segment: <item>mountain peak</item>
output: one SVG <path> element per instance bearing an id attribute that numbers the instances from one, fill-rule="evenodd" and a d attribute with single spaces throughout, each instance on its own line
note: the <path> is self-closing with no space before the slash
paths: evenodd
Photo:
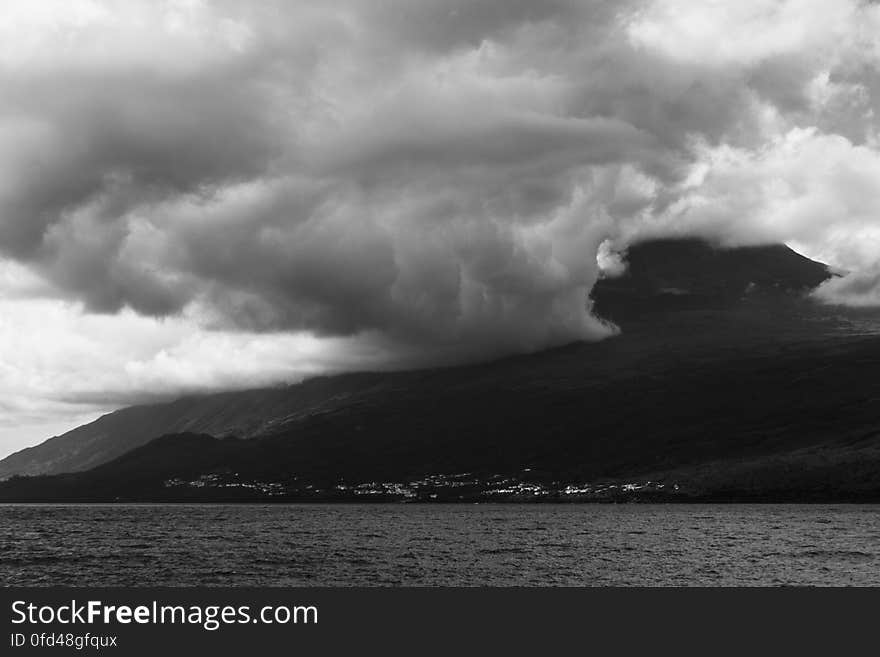
<path id="1" fill-rule="evenodd" d="M 593 289 L 596 313 L 614 319 L 659 311 L 728 307 L 747 298 L 798 298 L 830 277 L 831 273 L 827 265 L 808 259 L 783 244 L 728 248 L 718 247 L 698 238 L 678 238 L 640 242 L 630 247 L 625 253 L 627 268 L 620 276 L 601 278 Z"/>

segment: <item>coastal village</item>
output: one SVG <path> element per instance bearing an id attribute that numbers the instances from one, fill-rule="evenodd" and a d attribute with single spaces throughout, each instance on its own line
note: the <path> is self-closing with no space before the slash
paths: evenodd
<path id="1" fill-rule="evenodd" d="M 563 483 L 559 482 L 544 483 L 529 477 L 530 469 L 524 469 L 521 477 L 496 474 L 486 477 L 481 477 L 472 473 L 434 474 L 404 482 L 380 481 L 349 483 L 341 481 L 332 486 L 322 487 L 299 481 L 295 476 L 286 482 L 249 481 L 241 479 L 237 473 L 214 473 L 202 475 L 194 480 L 175 478 L 164 481 L 164 488 L 216 493 L 225 492 L 234 498 L 237 492 L 247 498 L 259 496 L 269 499 L 309 499 L 317 501 L 438 502 L 451 501 L 521 502 L 574 501 L 628 501 L 634 498 L 675 495 L 681 490 L 678 484 L 648 480 L 628 482 Z"/>

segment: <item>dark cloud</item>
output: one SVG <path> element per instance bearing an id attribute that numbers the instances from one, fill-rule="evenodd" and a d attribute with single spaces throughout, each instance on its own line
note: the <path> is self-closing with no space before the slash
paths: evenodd
<path id="1" fill-rule="evenodd" d="M 872 157 L 874 81 L 862 49 L 840 41 L 841 32 L 861 40 L 861 29 L 877 19 L 875 10 L 850 4 L 808 16 L 797 2 L 707 8 L 699 3 L 521 1 L 385 2 L 150 3 L 131 0 L 117 5 L 70 2 L 48 17 L 24 3 L 14 3 L 0 68 L 0 253 L 26 265 L 93 312 L 113 313 L 127 307 L 152 317 L 188 314 L 215 328 L 267 331 L 310 331 L 320 336 L 379 335 L 397 345 L 467 355 L 535 348 L 569 340 L 607 335 L 610 329 L 591 315 L 587 296 L 598 274 L 596 254 L 606 238 L 625 240 L 640 232 L 697 232 L 734 242 L 784 239 L 816 244 L 825 235 L 793 190 L 811 166 L 783 147 L 798 133 L 813 145 L 831 131 L 845 142 L 839 158 Z M 827 198 L 858 182 L 845 176 L 827 187 Z M 787 189 L 767 188 L 771 178 Z"/>

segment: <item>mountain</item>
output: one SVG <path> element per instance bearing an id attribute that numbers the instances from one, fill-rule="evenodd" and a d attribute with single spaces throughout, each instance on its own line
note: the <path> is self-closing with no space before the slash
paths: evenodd
<path id="1" fill-rule="evenodd" d="M 318 377 L 297 385 L 262 389 L 188 396 L 170 402 L 133 406 L 116 411 L 40 444 L 17 452 L 0 461 L 0 480 L 15 475 L 32 475 L 82 471 L 109 461 L 159 436 L 172 433 L 201 433 L 219 437 L 232 436 L 247 438 L 271 432 L 287 423 L 295 422 L 305 416 L 323 413 L 329 408 L 357 402 L 357 395 L 374 387 L 381 388 L 387 384 L 381 375 L 352 374 L 335 377 Z"/>
<path id="2" fill-rule="evenodd" d="M 745 300 L 793 300 L 830 278 L 828 266 L 808 259 L 784 245 L 723 249 L 696 239 L 671 239 L 639 243 L 628 250 L 626 270 L 622 276 L 601 279 L 593 292 L 596 303 L 596 310 L 600 315 L 614 319 L 630 319 L 658 311 L 732 308 Z"/>
<path id="3" fill-rule="evenodd" d="M 827 268 L 780 246 L 722 250 L 694 240 L 671 240 L 634 245 L 628 253 L 629 270 L 624 276 L 600 280 L 593 292 L 596 310 L 623 326 L 621 335 L 599 343 L 584 343 L 483 364 L 412 372 L 355 374 L 320 378 L 282 388 L 190 397 L 170 403 L 126 409 L 0 461 L 5 476 L 44 473 L 56 476 L 16 477 L 0 485 L 0 500 L 189 499 L 538 499 L 589 499 L 631 495 L 755 499 L 880 499 L 880 383 L 875 375 L 880 359 L 880 337 L 860 327 L 880 326 L 876 320 L 815 304 L 805 293 L 829 276 Z"/>
<path id="4" fill-rule="evenodd" d="M 46 477 L 15 478 L 0 486 L 0 500 L 176 499 L 267 499 L 277 491 L 285 499 L 312 499 L 317 490 L 338 498 L 337 486 L 394 492 L 395 486 L 427 481 L 429 491 L 462 494 L 462 473 L 471 492 L 534 485 L 557 489 L 588 484 L 644 485 L 658 481 L 704 497 L 726 494 L 734 499 L 880 499 L 880 387 L 874 374 L 880 364 L 880 340 L 868 337 L 836 344 L 831 352 L 822 341 L 792 345 L 785 350 L 733 350 L 714 360 L 695 350 L 673 368 L 648 352 L 615 371 L 605 368 L 593 376 L 582 371 L 592 345 L 574 346 L 534 357 L 457 372 L 449 370 L 425 374 L 393 395 L 368 398 L 361 404 L 309 417 L 281 432 L 243 441 L 188 434 L 165 436 L 87 472 Z"/>

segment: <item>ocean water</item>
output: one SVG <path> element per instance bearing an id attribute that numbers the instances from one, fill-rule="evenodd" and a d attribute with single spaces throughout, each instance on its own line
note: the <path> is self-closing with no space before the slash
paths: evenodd
<path id="1" fill-rule="evenodd" d="M 45 505 L 0 505 L 0 585 L 174 586 L 179 585 L 275 586 L 548 585 L 561 586 L 628 585 L 880 585 L 880 506 L 750 505 Z"/>

